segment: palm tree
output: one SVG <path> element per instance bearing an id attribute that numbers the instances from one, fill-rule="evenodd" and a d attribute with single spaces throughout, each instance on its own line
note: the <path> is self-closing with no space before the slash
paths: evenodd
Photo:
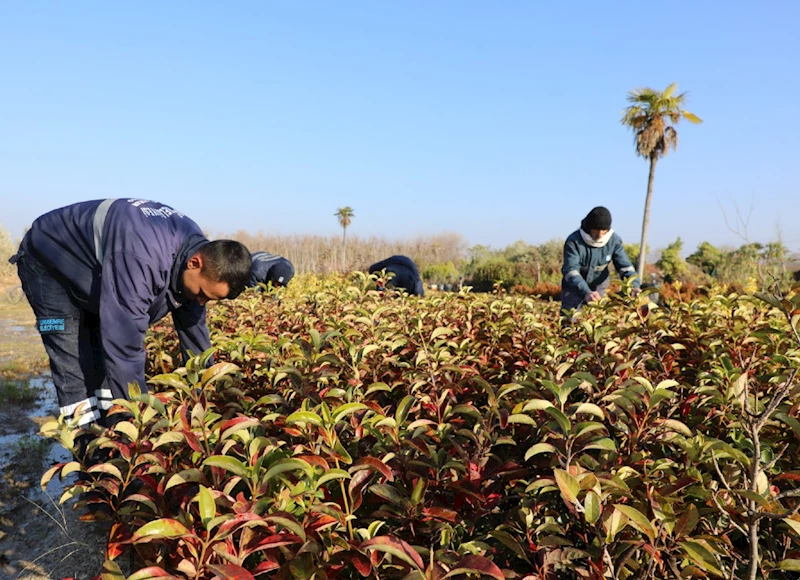
<path id="1" fill-rule="evenodd" d="M 678 135 L 674 126 L 683 118 L 694 124 L 702 123 L 701 119 L 683 108 L 687 93 L 676 94 L 677 83 L 672 83 L 662 92 L 649 88 L 643 88 L 629 91 L 627 99 L 630 105 L 623 111 L 622 124 L 630 128 L 634 134 L 636 154 L 650 161 L 647 191 L 643 220 L 640 248 L 645 248 L 649 224 L 650 209 L 656 163 L 661 158 L 666 156 L 670 148 L 676 150 L 678 142 Z M 638 263 L 638 279 L 643 280 L 646 252 L 640 252 Z"/>
<path id="2" fill-rule="evenodd" d="M 343 230 L 343 260 L 346 265 L 346 229 L 351 224 L 351 220 L 354 216 L 354 211 L 349 205 L 338 209 L 335 214 L 334 214 Z"/>

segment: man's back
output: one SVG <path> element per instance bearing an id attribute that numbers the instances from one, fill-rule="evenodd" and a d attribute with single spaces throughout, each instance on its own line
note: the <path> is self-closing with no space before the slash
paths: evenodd
<path id="1" fill-rule="evenodd" d="M 400 255 L 395 255 L 372 265 L 369 269 L 370 274 L 385 270 L 394 274 L 393 278 L 389 283 L 395 286 L 404 289 L 410 294 L 415 295 L 424 296 L 424 289 L 420 275 L 416 265 L 411 259 L 406 256 Z"/>
<path id="2" fill-rule="evenodd" d="M 140 288 L 144 292 L 152 291 L 152 283 L 162 288 L 169 283 L 175 261 L 182 245 L 191 237 L 200 244 L 206 241 L 201 229 L 194 221 L 166 205 L 156 202 L 132 199 L 117 199 L 103 205 L 104 200 L 82 202 L 54 210 L 37 219 L 25 237 L 23 248 L 65 277 L 85 300 L 96 309 L 100 298 L 100 272 L 119 262 L 114 256 L 134 257 L 144 268 L 133 268 L 124 274 L 132 277 L 131 287 L 145 281 L 142 277 L 142 269 L 163 273 L 158 280 L 146 280 L 147 286 Z M 98 216 L 98 209 L 106 210 L 103 216 Z"/>

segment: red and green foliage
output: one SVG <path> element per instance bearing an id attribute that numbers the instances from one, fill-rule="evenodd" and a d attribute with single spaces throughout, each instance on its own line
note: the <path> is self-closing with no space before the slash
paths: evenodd
<path id="1" fill-rule="evenodd" d="M 800 366 L 795 335 L 783 311 L 796 310 L 800 297 L 772 305 L 734 294 L 654 307 L 643 295 L 633 304 L 613 297 L 580 312 L 576 323 L 562 328 L 557 304 L 511 295 L 438 294 L 423 300 L 373 291 L 369 278 L 354 281 L 315 279 L 271 294 L 248 293 L 237 300 L 217 304 L 209 313 L 216 348 L 178 369 L 175 338 L 165 327 L 154 328 L 149 339 L 151 390 L 116 408 L 129 416 L 89 446 L 111 451 L 112 459 L 88 468 L 84 460 L 53 466 L 42 481 L 80 471 L 82 482 L 68 487 L 63 500 L 82 494 L 78 505 L 100 504 L 112 522 L 104 578 L 122 578 L 113 560 L 132 549 L 141 569 L 128 579 L 163 578 L 376 578 L 441 579 L 467 575 L 535 580 L 722 577 L 741 576 L 751 559 L 751 534 L 756 533 L 759 574 L 788 579 L 800 566 L 800 504 L 794 499 L 800 474 L 800 408 L 792 371 Z M 45 430 L 72 449 L 76 430 L 52 423 Z M 749 417 L 765 416 L 756 442 L 747 427 Z"/>

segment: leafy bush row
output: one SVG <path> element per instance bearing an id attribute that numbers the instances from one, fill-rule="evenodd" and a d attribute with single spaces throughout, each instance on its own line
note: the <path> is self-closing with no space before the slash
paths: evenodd
<path id="1" fill-rule="evenodd" d="M 369 278 L 351 284 L 323 279 L 283 294 L 248 294 L 212 310 L 216 364 L 206 370 L 207 352 L 184 368 L 174 368 L 176 339 L 164 326 L 154 330 L 149 341 L 152 393 L 119 406 L 132 416 L 90 446 L 113 450 L 113 459 L 90 467 L 82 460 L 55 466 L 42 481 L 79 470 L 85 480 L 67 489 L 63 501 L 82 493 L 80 504 L 105 505 L 112 521 L 107 568 L 125 551 L 134 549 L 142 568 L 131 579 L 171 576 L 178 578 L 441 578 L 475 574 L 507 579 L 737 577 L 755 573 L 788 579 L 798 568 L 800 449 L 795 369 L 800 368 L 793 315 L 800 297 L 765 303 L 734 294 L 656 307 L 642 295 L 634 305 L 613 297 L 580 312 L 577 323 L 561 328 L 557 304 L 516 296 L 442 294 L 423 300 L 372 291 Z M 62 423 L 46 429 L 70 448 L 79 432 Z"/>

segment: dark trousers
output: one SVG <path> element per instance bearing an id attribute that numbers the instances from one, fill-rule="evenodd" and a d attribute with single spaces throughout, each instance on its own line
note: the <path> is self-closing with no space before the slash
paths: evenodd
<path id="1" fill-rule="evenodd" d="M 53 381 L 56 389 L 61 415 L 77 421 L 79 425 L 97 422 L 105 423 L 105 412 L 111 405 L 111 400 L 126 394 L 114 393 L 105 383 L 106 374 L 100 337 L 99 315 L 86 309 L 88 303 L 82 299 L 66 279 L 57 272 L 47 267 L 29 253 L 21 250 L 11 261 L 16 263 L 23 290 L 35 314 L 37 327 L 49 358 Z"/>

